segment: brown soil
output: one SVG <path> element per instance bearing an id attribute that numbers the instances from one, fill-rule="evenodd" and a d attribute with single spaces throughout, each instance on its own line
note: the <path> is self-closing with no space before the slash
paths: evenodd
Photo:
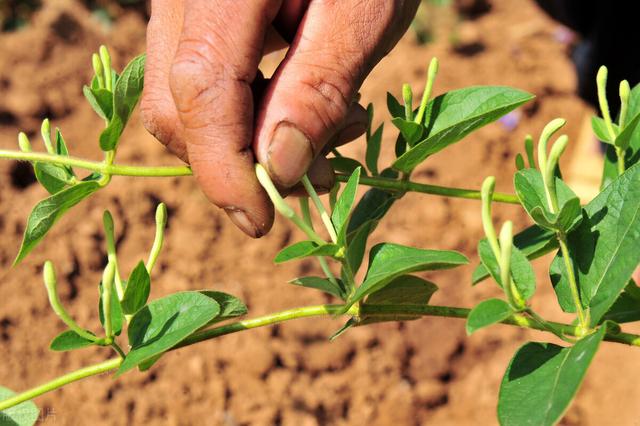
<path id="1" fill-rule="evenodd" d="M 353 329 L 330 344 L 326 338 L 342 324 L 337 320 L 305 320 L 229 336 L 169 354 L 148 374 L 133 372 L 115 381 L 107 375 L 76 383 L 36 401 L 49 420 L 59 424 L 364 425 L 495 425 L 495 408 L 501 375 L 515 349 L 527 339 L 550 340 L 550 336 L 499 326 L 466 338 L 462 321 L 428 318 L 401 324 L 384 324 Z M 107 357 L 105 350 L 89 349 L 63 354 L 48 352 L 49 340 L 64 328 L 49 308 L 39 276 L 44 259 L 54 260 L 59 274 L 64 302 L 79 322 L 97 328 L 96 287 L 105 258 L 100 218 L 104 207 L 114 212 L 119 236 L 119 253 L 125 272 L 146 254 L 153 235 L 153 211 L 159 199 L 169 204 L 170 218 L 166 244 L 153 285 L 153 297 L 185 289 L 213 288 L 236 294 L 248 303 L 251 317 L 294 306 L 326 302 L 316 291 L 291 287 L 285 282 L 299 274 L 318 273 L 312 261 L 276 267 L 270 261 L 279 249 L 300 235 L 280 219 L 268 236 L 254 242 L 244 237 L 205 199 L 191 178 L 152 179 L 115 178 L 108 188 L 72 211 L 21 266 L 10 269 L 29 209 L 45 195 L 24 164 L 0 161 L 0 233 L 0 344 L 2 349 L 1 384 L 17 391 Z M 421 91 L 426 63 L 433 54 L 442 60 L 437 92 L 475 84 L 505 84 L 528 90 L 539 97 L 522 110 L 521 123 L 510 133 L 501 124 L 492 125 L 426 162 L 414 176 L 419 181 L 478 188 L 485 175 L 496 174 L 499 190 L 510 191 L 514 160 L 526 132 L 537 133 L 549 119 L 560 116 L 568 118 L 567 134 L 577 138 L 587 108 L 574 94 L 574 76 L 565 46 L 555 41 L 556 26 L 529 1 L 493 0 L 491 12 L 463 23 L 458 32 L 463 43 L 454 52 L 445 34 L 428 46 L 418 46 L 409 34 L 372 74 L 362 91 L 363 101 L 377 104 L 377 120 L 383 119 L 386 90 L 397 93 L 405 80 Z M 90 77 L 89 56 L 101 42 L 111 45 L 117 67 L 144 49 L 145 23 L 137 12 L 124 12 L 111 28 L 103 26 L 75 1 L 51 0 L 24 31 L 0 36 L 0 147 L 15 148 L 18 128 L 36 136 L 41 119 L 48 117 L 62 129 L 74 155 L 98 159 L 96 140 L 102 124 L 83 100 L 80 88 Z M 476 261 L 475 246 L 482 233 L 477 202 L 408 194 L 392 211 L 373 239 L 423 247 L 460 250 Z M 618 375 L 640 377 L 640 365 L 633 350 L 612 344 L 603 347 L 563 425 L 636 425 L 640 389 Z M 492 283 L 470 288 L 471 266 L 428 276 L 441 287 L 433 303 L 467 306 L 498 292 Z M 173 164 L 177 162 L 147 134 L 136 116 L 125 134 L 119 161 L 138 164 Z M 552 318 L 562 319 L 545 275 L 546 260 L 539 261 L 539 288 L 534 307 Z M 514 207 L 498 207 L 495 220 L 514 219 L 519 227 L 528 223 L 525 215 Z M 346 151 L 362 157 L 363 145 L 358 142 Z M 386 147 L 392 146 L 391 132 L 387 131 Z"/>

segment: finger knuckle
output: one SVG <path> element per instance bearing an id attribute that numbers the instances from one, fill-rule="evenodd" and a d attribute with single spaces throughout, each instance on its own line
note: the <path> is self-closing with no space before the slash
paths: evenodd
<path id="1" fill-rule="evenodd" d="M 223 93 L 222 83 L 224 79 L 225 70 L 213 61 L 196 46 L 188 45 L 181 47 L 171 68 L 170 75 L 170 86 L 178 112 L 181 116 L 185 125 L 189 127 L 200 127 L 205 124 L 204 118 L 215 103 Z"/>
<path id="2" fill-rule="evenodd" d="M 315 115 L 323 124 L 327 128 L 334 128 L 338 126 L 346 114 L 352 102 L 352 99 L 355 92 L 353 86 L 353 76 L 349 75 L 343 67 L 337 67 L 321 66 L 317 64 L 306 66 L 308 73 L 299 80 L 302 87 L 301 99 L 307 99 L 308 104 Z"/>

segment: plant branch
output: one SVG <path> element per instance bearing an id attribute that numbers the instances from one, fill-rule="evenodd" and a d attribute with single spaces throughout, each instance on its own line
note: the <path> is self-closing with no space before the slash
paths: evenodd
<path id="1" fill-rule="evenodd" d="M 85 378 L 98 375 L 109 371 L 118 368 L 122 362 L 122 358 L 118 357 L 90 366 L 80 369 L 59 377 L 51 381 L 23 392 L 0 402 L 0 412 L 24 402 L 49 392 L 60 388 L 66 385 Z"/>
<path id="2" fill-rule="evenodd" d="M 25 152 L 13 150 L 0 150 L 0 158 L 63 165 L 80 168 L 113 176 L 162 177 L 168 177 L 189 176 L 193 174 L 190 166 L 165 166 L 151 167 L 120 165 L 116 164 L 108 165 L 102 162 L 35 152 Z M 419 183 L 411 181 L 402 181 L 390 178 L 361 176 L 360 184 L 372 187 L 400 192 L 413 192 L 458 198 L 480 200 L 480 191 L 470 189 L 454 188 Z M 494 193 L 493 201 L 511 204 L 520 204 L 516 195 L 502 193 Z M 337 174 L 336 179 L 341 182 L 348 182 L 349 175 Z"/>
<path id="3" fill-rule="evenodd" d="M 225 335 L 302 318 L 339 315 L 343 311 L 344 305 L 318 305 L 291 309 L 251 319 L 239 321 L 197 332 L 183 341 L 172 349 L 173 350 L 188 346 Z M 118 357 L 87 367 L 75 371 L 59 377 L 49 382 L 31 389 L 0 402 L 0 411 L 4 410 L 84 378 L 101 374 L 119 368 L 123 360 Z M 352 316 L 358 314 L 367 316 L 414 315 L 455 318 L 465 319 L 470 314 L 470 309 L 458 307 L 423 305 L 365 305 L 353 306 L 344 314 Z M 548 331 L 547 327 L 534 319 L 522 314 L 515 314 L 501 322 L 504 324 L 542 331 Z M 640 335 L 625 333 L 606 333 L 604 340 L 617 343 L 640 347 Z M 548 321 L 546 326 L 550 325 L 566 336 L 580 337 L 580 331 L 579 326 Z"/>
<path id="4" fill-rule="evenodd" d="M 440 186 L 420 183 L 407 180 L 407 181 L 381 177 L 361 176 L 359 183 L 362 185 L 400 192 L 414 192 L 435 195 L 457 198 L 480 200 L 482 195 L 479 190 L 466 189 Z M 510 204 L 521 204 L 516 195 L 495 192 L 493 195 L 493 201 Z M 336 179 L 341 182 L 347 182 L 349 175 L 343 174 L 336 174 Z"/>

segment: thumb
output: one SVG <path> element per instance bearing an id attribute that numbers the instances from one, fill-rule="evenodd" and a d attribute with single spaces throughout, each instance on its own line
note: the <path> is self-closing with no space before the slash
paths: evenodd
<path id="1" fill-rule="evenodd" d="M 418 1 L 404 1 L 407 5 L 399 7 L 398 3 L 385 0 L 373 0 L 365 2 L 357 0 L 344 0 L 327 2 L 311 2 L 300 24 L 287 56 L 274 75 L 258 108 L 254 146 L 254 153 L 276 182 L 285 187 L 290 187 L 299 181 L 329 139 L 346 125 L 345 119 L 355 96 L 363 80 L 373 67 L 393 46 L 408 26 Z"/>

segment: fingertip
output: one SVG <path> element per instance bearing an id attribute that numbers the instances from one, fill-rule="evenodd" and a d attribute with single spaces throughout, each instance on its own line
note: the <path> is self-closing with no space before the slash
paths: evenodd
<path id="1" fill-rule="evenodd" d="M 231 206 L 223 208 L 223 209 L 231 221 L 244 233 L 252 238 L 260 238 L 269 232 L 273 224 L 273 213 L 266 212 L 255 214 L 255 212 L 251 214 L 241 208 Z"/>

